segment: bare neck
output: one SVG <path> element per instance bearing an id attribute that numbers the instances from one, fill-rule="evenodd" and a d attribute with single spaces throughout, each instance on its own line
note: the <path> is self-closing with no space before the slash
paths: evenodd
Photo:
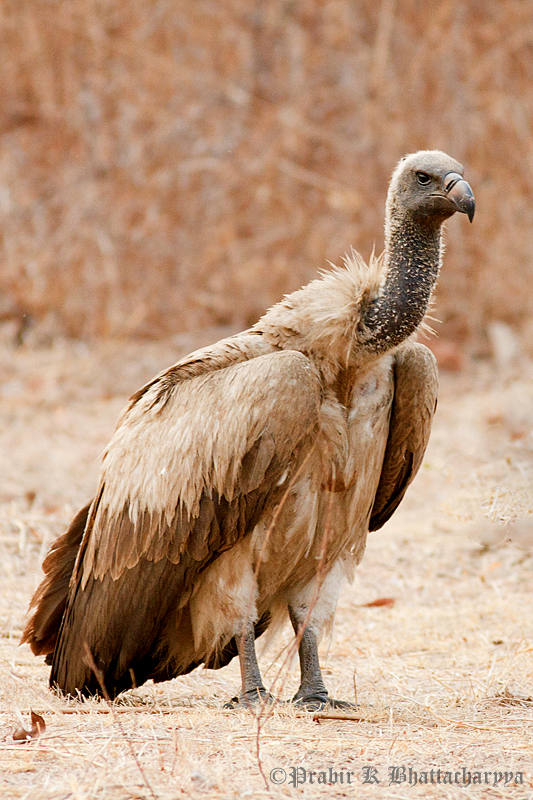
<path id="1" fill-rule="evenodd" d="M 385 246 L 385 281 L 378 296 L 369 306 L 364 317 L 365 332 L 364 336 L 366 348 L 377 354 L 386 352 L 406 339 L 417 329 L 425 314 L 438 276 L 441 259 L 441 229 L 442 221 L 416 215 L 390 207 L 387 211 Z"/>

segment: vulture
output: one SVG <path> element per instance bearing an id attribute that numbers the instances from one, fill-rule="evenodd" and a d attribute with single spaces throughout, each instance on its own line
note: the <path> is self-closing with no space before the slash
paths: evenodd
<path id="1" fill-rule="evenodd" d="M 425 150 L 404 157 L 393 172 L 387 196 L 384 253 L 365 262 L 353 249 L 342 267 L 335 267 L 272 306 L 252 328 L 187 355 L 131 396 L 105 452 L 94 499 L 76 515 L 67 531 L 54 542 L 43 564 L 44 578 L 31 601 L 33 612 L 21 639 L 51 664 L 50 686 L 66 696 L 115 696 L 150 679 L 157 683 L 182 675 L 202 664 L 214 670 L 239 657 L 242 687 L 233 705 L 247 705 L 268 699 L 257 661 L 255 639 L 289 618 L 297 638 L 302 682 L 292 701 L 312 710 L 331 702 L 321 674 L 317 646 L 323 629 L 332 622 L 341 581 L 351 578 L 362 557 L 368 532 L 380 529 L 397 508 L 421 464 L 436 404 L 438 371 L 431 351 L 413 339 L 426 313 L 442 262 L 442 224 L 457 211 L 474 218 L 474 195 L 463 175 L 463 166 L 443 152 Z"/>

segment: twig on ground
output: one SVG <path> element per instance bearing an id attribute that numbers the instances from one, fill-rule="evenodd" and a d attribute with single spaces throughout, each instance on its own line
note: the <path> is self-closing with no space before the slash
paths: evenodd
<path id="1" fill-rule="evenodd" d="M 319 712 L 315 712 L 312 717 L 313 721 L 319 723 L 324 720 L 347 721 L 361 722 L 366 720 L 366 718 L 362 716 L 354 714 L 348 714 L 344 712 L 326 711 L 321 711 Z"/>

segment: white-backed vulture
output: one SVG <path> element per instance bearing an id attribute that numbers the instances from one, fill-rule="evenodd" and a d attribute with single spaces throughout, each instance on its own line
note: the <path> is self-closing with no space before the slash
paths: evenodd
<path id="1" fill-rule="evenodd" d="M 318 663 L 317 643 L 324 625 L 333 618 L 341 578 L 350 578 L 364 551 L 368 531 L 379 529 L 396 509 L 420 465 L 428 439 L 437 396 L 437 369 L 431 352 L 411 338 L 424 318 L 441 263 L 441 224 L 458 210 L 473 218 L 475 201 L 460 164 L 440 151 L 422 151 L 402 158 L 393 174 L 387 198 L 384 255 L 365 264 L 357 254 L 272 307 L 251 329 L 188 355 L 134 394 L 122 415 L 104 457 L 95 499 L 76 516 L 67 532 L 54 543 L 44 563 L 45 578 L 31 601 L 35 611 L 22 636 L 35 653 L 49 656 L 51 686 L 71 696 L 101 694 L 100 676 L 110 697 L 147 680 L 163 681 L 188 672 L 201 663 L 216 669 L 239 655 L 242 678 L 241 703 L 253 702 L 266 695 L 255 655 L 255 638 L 288 614 L 295 632 L 300 632 L 301 685 L 294 700 L 311 709 L 330 703 Z"/>

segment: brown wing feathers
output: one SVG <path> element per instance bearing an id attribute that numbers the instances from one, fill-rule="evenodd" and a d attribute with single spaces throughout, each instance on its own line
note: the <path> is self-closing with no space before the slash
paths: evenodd
<path id="1" fill-rule="evenodd" d="M 408 344 L 396 353 L 394 369 L 395 379 L 395 390 L 387 445 L 380 480 L 373 505 L 369 527 L 370 531 L 378 530 L 392 516 L 421 465 L 429 438 L 431 424 L 437 401 L 438 375 L 436 360 L 428 348 L 419 344 Z"/>
<path id="2" fill-rule="evenodd" d="M 87 520 L 90 503 L 77 513 L 67 531 L 55 541 L 43 563 L 44 579 L 32 598 L 30 608 L 37 609 L 25 628 L 21 642 L 29 642 L 34 655 L 46 655 L 53 653 L 60 624 L 66 607 L 69 585 Z"/>
<path id="3" fill-rule="evenodd" d="M 277 502 L 284 488 L 277 485 L 284 471 L 296 468 L 316 430 L 320 398 L 320 385 L 305 355 L 284 350 L 213 373 L 215 402 L 205 400 L 211 392 L 209 376 L 176 389 L 139 422 L 135 402 L 125 414 L 105 457 L 99 492 L 80 543 L 88 509 L 84 509 L 66 535 L 69 541 L 65 556 L 55 556 L 51 569 L 56 576 L 61 568 L 65 574 L 53 621 L 48 624 L 46 643 L 37 644 L 39 614 L 43 617 L 46 586 L 33 601 L 40 604 L 24 635 L 38 653 L 55 649 L 50 682 L 69 694 L 99 692 L 98 682 L 84 658 L 85 643 L 89 646 L 111 696 L 149 678 L 162 681 L 196 666 L 187 601 L 199 573 L 221 553 L 252 530 L 266 507 Z M 207 412 L 193 438 L 182 424 L 187 415 Z M 67 576 L 74 566 L 75 549 L 79 552 L 58 637 L 57 628 L 65 602 Z M 153 403 L 148 389 L 137 402 Z M 240 373 L 236 381 L 231 374 L 236 369 Z M 173 498 L 172 512 L 169 507 L 169 495 Z M 159 392 L 157 383 L 150 391 Z"/>
<path id="4" fill-rule="evenodd" d="M 114 580 L 109 572 L 101 579 L 90 576 L 85 586 L 78 581 L 71 595 L 62 628 L 66 635 L 60 635 L 50 678 L 51 684 L 60 687 L 65 693 L 74 695 L 78 690 L 85 694 L 99 693 L 98 681 L 85 661 L 84 648 L 86 641 L 103 675 L 107 691 L 111 697 L 148 679 L 165 680 L 188 671 L 197 665 L 194 656 L 187 602 L 198 575 L 237 539 L 253 529 L 263 504 L 265 489 L 261 485 L 248 497 L 237 498 L 230 502 L 220 498 L 206 498 L 206 502 L 201 502 L 201 513 L 191 526 L 187 548 L 174 562 L 165 556 L 156 561 L 142 556 L 132 568 L 127 568 Z M 167 539 L 180 537 L 179 524 L 176 528 L 169 528 L 166 534 Z"/>

